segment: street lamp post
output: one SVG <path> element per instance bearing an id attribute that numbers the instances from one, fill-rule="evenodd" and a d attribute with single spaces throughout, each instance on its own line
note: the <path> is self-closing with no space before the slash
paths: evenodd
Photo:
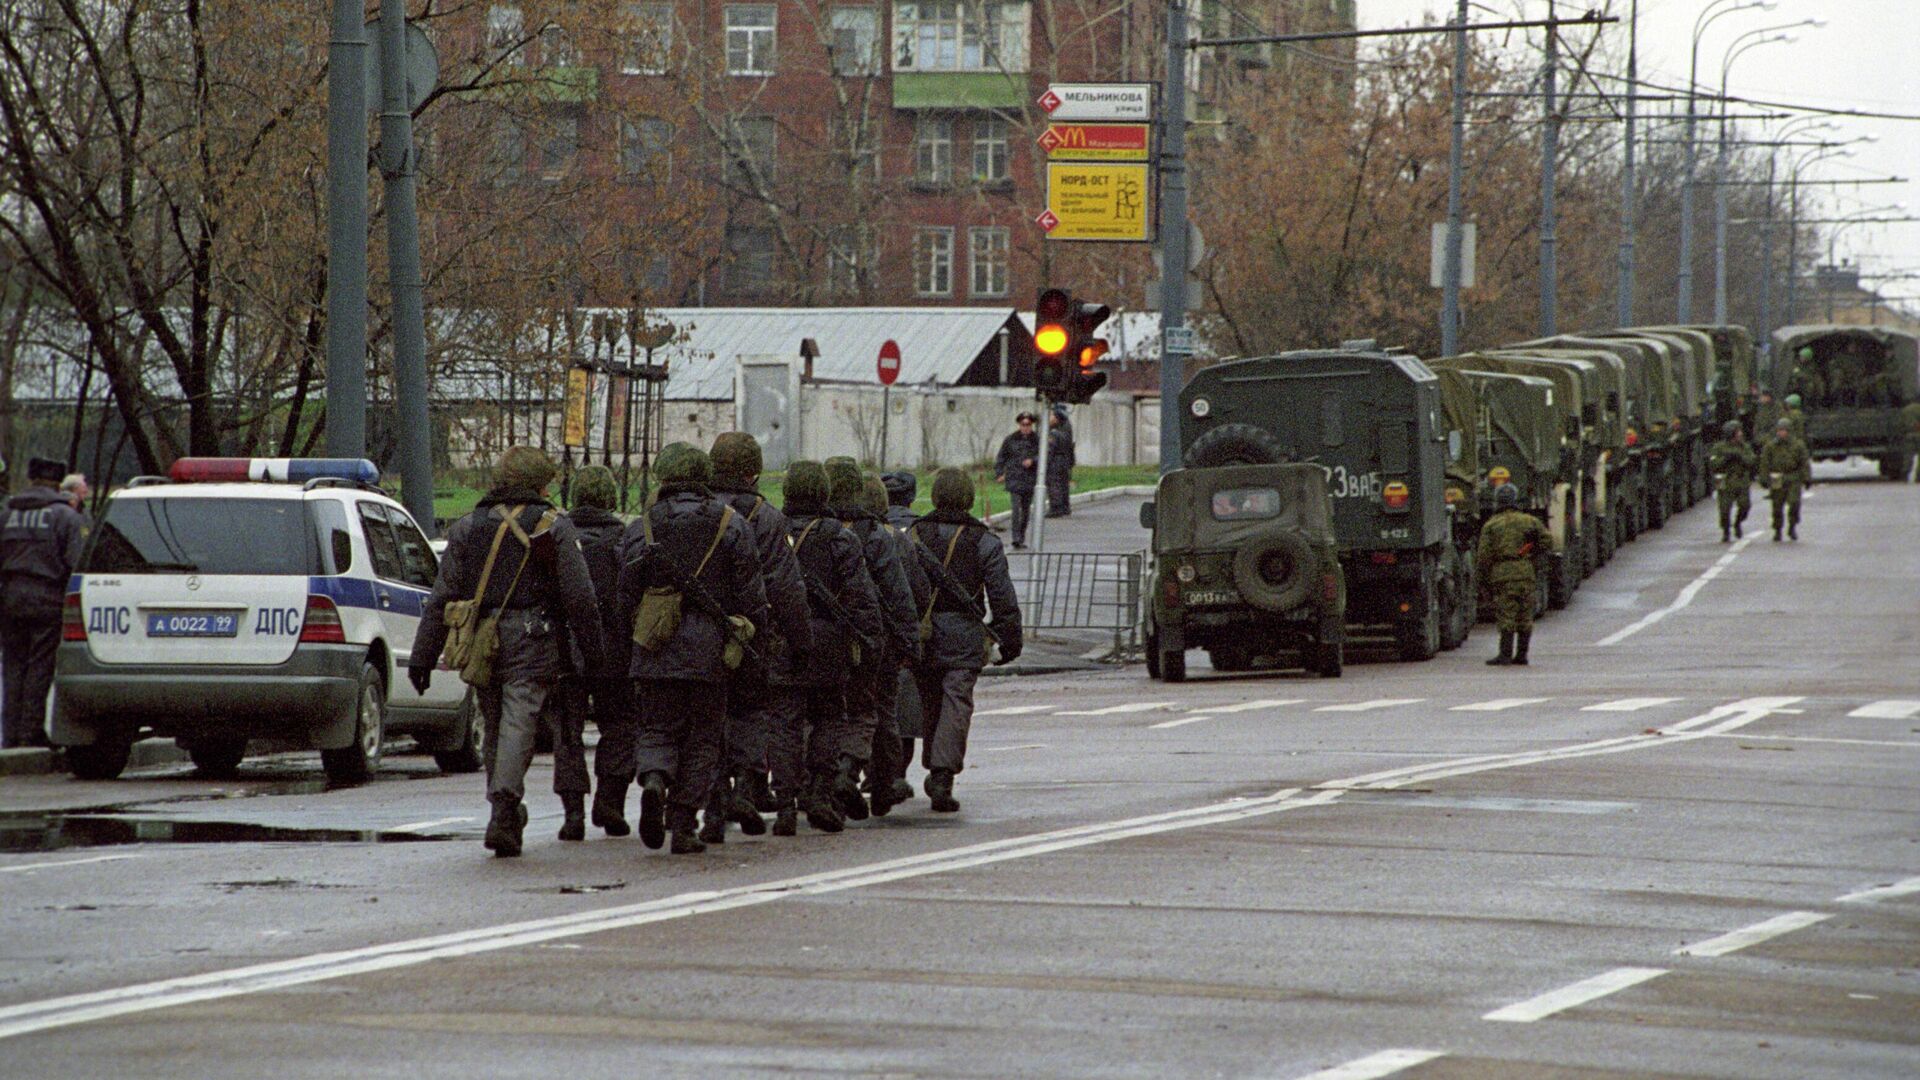
<path id="1" fill-rule="evenodd" d="M 1797 22 L 1747 31 L 1734 40 L 1723 59 L 1719 101 L 1720 111 L 1715 177 L 1714 295 L 1714 323 L 1724 326 L 1728 321 L 1727 274 L 1727 242 L 1729 149 L 1727 107 L 1729 75 L 1733 62 L 1745 52 L 1765 44 L 1791 42 L 1794 37 L 1781 31 L 1797 27 L 1825 25 L 1822 20 L 1806 19 Z"/>
<path id="2" fill-rule="evenodd" d="M 1794 325 L 1797 315 L 1798 270 L 1799 176 L 1801 169 L 1808 165 L 1831 158 L 1851 156 L 1853 152 L 1841 143 L 1820 143 L 1799 158 L 1789 170 L 1789 231 L 1787 269 L 1787 288 L 1785 325 Z"/>
<path id="3" fill-rule="evenodd" d="M 1698 57 L 1700 40 L 1705 30 L 1720 17 L 1747 9 L 1770 10 L 1774 5 L 1773 0 L 1712 0 L 1696 20 L 1691 39 L 1684 145 L 1685 149 L 1682 183 L 1680 234 L 1680 262 L 1677 285 L 1678 321 L 1683 324 L 1692 323 L 1693 255 L 1693 210 L 1695 175 L 1697 164 L 1697 111 Z"/>
<path id="4" fill-rule="evenodd" d="M 1831 324 L 1835 318 L 1835 310 L 1837 267 L 1837 239 L 1840 232 L 1848 227 L 1865 223 L 1881 214 L 1906 211 L 1907 204 L 1902 202 L 1856 211 L 1834 222 L 1828 232 L 1828 257 L 1825 271 L 1822 276 L 1822 288 L 1826 302 L 1826 319 Z"/>

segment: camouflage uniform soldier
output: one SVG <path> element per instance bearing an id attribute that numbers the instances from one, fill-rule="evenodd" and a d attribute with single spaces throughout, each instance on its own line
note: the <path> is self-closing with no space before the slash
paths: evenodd
<path id="1" fill-rule="evenodd" d="M 1552 538 L 1542 522 L 1518 508 L 1519 492 L 1512 484 L 1502 484 L 1495 492 L 1496 513 L 1481 528 L 1477 559 L 1479 578 L 1489 583 L 1493 596 L 1500 637 L 1499 655 L 1487 661 L 1490 666 L 1527 665 L 1536 595 L 1536 555 L 1548 549 Z"/>
<path id="2" fill-rule="evenodd" d="M 1723 544 L 1742 534 L 1742 525 L 1751 508 L 1750 491 L 1756 468 L 1756 457 L 1738 421 L 1728 421 L 1724 426 L 1724 438 L 1710 449 L 1709 468 L 1715 479 L 1719 519 Z M 1737 506 L 1737 517 L 1730 512 Z"/>
<path id="3" fill-rule="evenodd" d="M 1753 412 L 1753 424 L 1751 432 L 1756 441 L 1765 439 L 1773 430 L 1775 425 L 1785 414 L 1785 407 L 1777 400 L 1769 389 L 1761 388 Z"/>
<path id="4" fill-rule="evenodd" d="M 1789 394 L 1785 400 L 1785 411 L 1782 419 L 1789 422 L 1794 438 L 1804 440 L 1805 435 L 1805 414 L 1803 410 L 1803 400 L 1799 394 Z"/>
<path id="5" fill-rule="evenodd" d="M 1791 419 L 1783 418 L 1776 424 L 1775 435 L 1759 452 L 1758 468 L 1768 487 L 1768 495 L 1772 509 L 1773 541 L 1780 542 L 1784 518 L 1788 536 L 1796 541 L 1803 485 L 1811 482 L 1809 453 L 1805 443 L 1793 433 Z"/>

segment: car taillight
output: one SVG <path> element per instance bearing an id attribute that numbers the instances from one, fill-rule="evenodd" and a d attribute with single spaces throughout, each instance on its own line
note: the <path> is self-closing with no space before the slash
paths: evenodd
<path id="1" fill-rule="evenodd" d="M 1390 551 L 1376 551 L 1369 554 L 1372 564 L 1387 566 L 1397 565 L 1398 559 L 1397 553 Z"/>
<path id="2" fill-rule="evenodd" d="M 1163 594 L 1163 600 L 1168 607 L 1176 607 L 1181 606 L 1182 600 L 1181 592 L 1178 584 L 1172 577 L 1162 578 Z"/>
<path id="3" fill-rule="evenodd" d="M 1323 577 L 1322 597 L 1325 601 L 1330 602 L 1337 600 L 1338 596 L 1339 581 L 1336 575 L 1329 573 Z"/>
<path id="4" fill-rule="evenodd" d="M 299 639 L 300 643 L 346 644 L 344 630 L 337 607 L 330 598 L 320 595 L 309 595 Z"/>
<path id="5" fill-rule="evenodd" d="M 1401 511 L 1406 509 L 1410 500 L 1410 489 L 1406 483 L 1399 481 L 1394 481 L 1385 485 L 1382 491 L 1382 501 L 1385 508 L 1394 511 Z"/>
<path id="6" fill-rule="evenodd" d="M 69 593 L 64 598 L 62 612 L 62 632 L 61 641 L 66 642 L 86 642 L 88 637 L 80 593 Z"/>

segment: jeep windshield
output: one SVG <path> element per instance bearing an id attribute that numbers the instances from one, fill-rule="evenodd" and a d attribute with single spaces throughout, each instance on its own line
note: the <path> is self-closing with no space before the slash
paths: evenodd
<path id="1" fill-rule="evenodd" d="M 1271 519 L 1278 516 L 1280 511 L 1280 496 L 1277 490 L 1270 488 L 1237 488 L 1215 492 L 1212 497 L 1211 510 L 1214 520 L 1222 521 Z"/>
<path id="2" fill-rule="evenodd" d="M 172 498 L 155 496 L 111 499 L 80 568 L 86 574 L 308 575 L 322 573 L 304 501 L 296 499 L 236 499 L 193 497 Z"/>

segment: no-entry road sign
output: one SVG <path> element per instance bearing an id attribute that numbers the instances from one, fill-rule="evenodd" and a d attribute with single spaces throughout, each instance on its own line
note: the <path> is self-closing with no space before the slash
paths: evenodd
<path id="1" fill-rule="evenodd" d="M 1052 121 L 1131 121 L 1146 122 L 1152 119 L 1152 83 L 1057 83 L 1050 85 L 1036 102 Z"/>
<path id="2" fill-rule="evenodd" d="M 900 371 L 902 356 L 900 348 L 896 341 L 889 339 L 884 342 L 880 348 L 877 360 L 877 377 L 882 386 L 891 386 L 897 379 Z"/>
<path id="3" fill-rule="evenodd" d="M 1050 125 L 1036 141 L 1048 154 L 1050 160 L 1107 161 L 1148 161 L 1151 126 L 1145 123 L 1129 124 L 1063 123 Z"/>

